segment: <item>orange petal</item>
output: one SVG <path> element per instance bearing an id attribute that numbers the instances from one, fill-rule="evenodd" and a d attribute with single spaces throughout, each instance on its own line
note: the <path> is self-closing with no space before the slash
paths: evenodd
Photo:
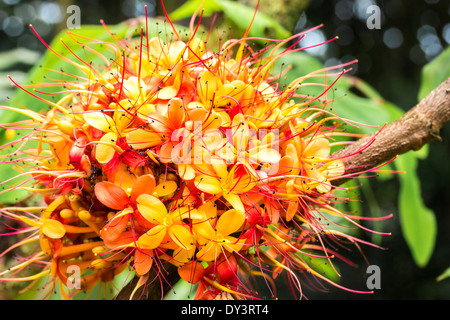
<path id="1" fill-rule="evenodd" d="M 202 237 L 208 241 L 205 242 L 210 242 L 210 240 L 214 239 L 216 235 L 215 231 L 211 225 L 208 220 L 207 220 L 200 222 L 195 222 L 197 223 L 193 224 L 193 228 L 197 235 L 201 236 Z"/>
<path id="2" fill-rule="evenodd" d="M 181 278 L 187 282 L 192 284 L 196 284 L 197 283 L 203 278 L 204 272 L 204 268 L 202 264 L 198 262 L 191 262 L 193 263 L 186 264 L 178 268 L 178 272 Z"/>
<path id="3" fill-rule="evenodd" d="M 200 211 L 189 206 L 184 206 L 174 209 L 171 213 L 172 221 L 175 223 L 181 224 L 183 219 L 192 219 L 197 220 L 206 218 L 204 212 Z"/>
<path id="4" fill-rule="evenodd" d="M 131 193 L 130 198 L 133 203 L 136 202 L 137 197 L 142 194 L 152 194 L 154 190 L 156 185 L 156 181 L 154 176 L 151 174 L 146 174 L 141 176 L 134 182 L 134 184 Z"/>
<path id="5" fill-rule="evenodd" d="M 124 215 L 120 216 L 118 216 L 113 218 L 101 231 L 101 237 L 106 243 L 110 243 L 115 241 L 120 237 L 121 237 L 124 231 L 127 226 L 129 220 L 128 216 Z"/>
<path id="6" fill-rule="evenodd" d="M 219 245 L 214 241 L 210 241 L 197 252 L 196 256 L 199 260 L 206 261 L 214 261 L 222 252 L 221 246 Z"/>
<path id="7" fill-rule="evenodd" d="M 181 99 L 179 98 L 173 98 L 169 101 L 168 106 L 168 112 L 167 116 L 171 123 L 174 128 L 178 128 L 181 127 L 184 121 L 185 117 L 185 111 L 183 103 Z"/>
<path id="8" fill-rule="evenodd" d="M 120 210 L 124 209 L 129 203 L 129 199 L 127 193 L 120 187 L 110 182 L 103 181 L 95 185 L 95 194 L 98 200 L 103 204 L 111 209 Z"/>
<path id="9" fill-rule="evenodd" d="M 226 240 L 222 246 L 224 248 L 228 251 L 232 253 L 233 252 L 237 252 L 241 250 L 244 245 L 246 241 L 246 239 L 242 238 L 243 239 L 238 239 L 229 236 L 224 239 Z"/>
<path id="10" fill-rule="evenodd" d="M 149 272 L 153 263 L 153 251 L 148 249 L 145 249 L 137 248 L 135 252 L 133 265 L 138 276 L 140 276 L 144 275 Z"/>
<path id="11" fill-rule="evenodd" d="M 201 99 L 201 101 L 209 110 L 209 106 L 212 106 L 213 102 L 213 98 L 217 90 L 218 84 L 217 82 L 221 80 L 215 76 L 212 72 L 208 71 L 203 71 L 200 76 L 197 82 L 197 93 Z"/>
<path id="12" fill-rule="evenodd" d="M 170 134 L 172 130 L 170 129 L 169 124 L 168 118 L 164 116 L 157 113 L 149 113 L 147 117 L 149 127 L 155 132 L 161 134 Z M 165 138 L 170 139 L 170 135 Z"/>
<path id="13" fill-rule="evenodd" d="M 342 161 L 340 160 L 336 160 L 326 163 L 324 166 L 323 174 L 327 177 L 337 177 L 343 175 L 345 172 L 345 167 Z"/>
<path id="14" fill-rule="evenodd" d="M 143 149 L 153 147 L 159 145 L 163 143 L 163 139 L 162 139 L 160 134 L 151 131 L 138 128 L 129 132 L 126 137 L 127 142 L 132 148 L 137 149 Z"/>
<path id="15" fill-rule="evenodd" d="M 166 48 L 162 40 L 158 37 L 153 37 L 155 38 L 151 38 L 149 42 L 149 51 L 154 57 L 158 59 L 165 58 L 166 53 L 164 49 L 166 49 Z"/>
<path id="16" fill-rule="evenodd" d="M 259 162 L 268 163 L 278 163 L 281 159 L 280 155 L 278 151 L 273 149 L 268 146 L 267 146 L 260 148 L 260 149 L 257 154 L 257 158 Z"/>
<path id="17" fill-rule="evenodd" d="M 123 90 L 127 97 L 135 101 L 137 100 L 145 94 L 145 92 L 142 92 L 142 89 L 147 87 L 146 86 L 143 80 L 135 76 L 132 76 L 127 79 L 123 81 Z"/>
<path id="18" fill-rule="evenodd" d="M 245 215 L 243 211 L 232 209 L 223 213 L 219 218 L 216 226 L 217 232 L 223 235 L 228 235 L 233 233 L 239 230 L 244 223 L 245 219 Z"/>
<path id="19" fill-rule="evenodd" d="M 233 119 L 232 124 L 232 128 L 233 142 L 236 149 L 239 154 L 245 158 L 245 154 L 244 151 L 247 150 L 249 136 L 250 132 L 247 120 L 246 120 L 244 114 L 238 113 Z"/>
<path id="20" fill-rule="evenodd" d="M 120 187 L 128 193 L 132 188 L 136 179 L 136 175 L 130 170 L 130 167 L 121 161 L 114 167 L 107 171 L 108 181 L 113 183 Z"/>

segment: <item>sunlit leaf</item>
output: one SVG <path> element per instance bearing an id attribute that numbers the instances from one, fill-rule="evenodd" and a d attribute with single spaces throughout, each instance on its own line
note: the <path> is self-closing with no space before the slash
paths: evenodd
<path id="1" fill-rule="evenodd" d="M 441 274 L 437 277 L 437 281 L 441 281 L 450 277 L 450 267 L 448 268 Z"/>
<path id="2" fill-rule="evenodd" d="M 423 67 L 422 72 L 421 86 L 419 91 L 418 98 L 419 101 L 426 97 L 429 93 L 433 90 L 449 77 L 450 77 L 450 46 L 437 57 Z"/>
<path id="3" fill-rule="evenodd" d="M 433 212 L 425 206 L 421 193 L 419 178 L 416 173 L 418 161 L 414 153 L 410 152 L 397 158 L 395 162 L 398 169 L 407 172 L 404 174 L 400 174 L 399 212 L 399 216 L 404 237 L 411 251 L 413 257 L 417 265 L 421 267 L 426 266 L 433 252 L 436 240 L 437 226 L 436 219 Z"/>
<path id="4" fill-rule="evenodd" d="M 186 2 L 170 14 L 171 19 L 176 20 L 190 17 L 199 9 L 204 9 L 203 16 L 209 16 L 215 12 L 223 12 L 229 20 L 236 24 L 237 27 L 242 30 L 246 30 L 250 25 L 256 9 L 243 4 L 239 2 L 224 0 L 209 0 L 207 1 L 197 0 L 186 1 Z M 253 22 L 249 35 L 255 37 L 264 37 L 269 29 L 275 32 L 278 38 L 283 39 L 287 38 L 292 34 L 275 20 L 262 12 L 258 12 Z"/>

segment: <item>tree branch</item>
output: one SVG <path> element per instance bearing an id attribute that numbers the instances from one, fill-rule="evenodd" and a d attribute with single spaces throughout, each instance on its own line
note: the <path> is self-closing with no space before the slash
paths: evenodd
<path id="1" fill-rule="evenodd" d="M 333 185 L 339 185 L 350 179 L 352 173 L 359 172 L 373 168 L 392 159 L 396 156 L 411 150 L 420 150 L 424 145 L 433 140 L 441 140 L 439 133 L 446 122 L 450 121 L 450 78 L 448 78 L 414 107 L 393 123 L 389 124 L 381 130 L 354 142 L 336 152 L 331 156 L 334 158 L 342 158 L 346 169 L 347 178 L 334 181 Z"/>

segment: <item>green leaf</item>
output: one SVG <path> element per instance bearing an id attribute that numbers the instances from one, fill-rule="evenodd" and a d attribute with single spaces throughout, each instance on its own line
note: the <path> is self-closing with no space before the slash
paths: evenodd
<path id="1" fill-rule="evenodd" d="M 429 93 L 433 90 L 449 77 L 450 77 L 450 45 L 437 57 L 423 67 L 422 72 L 422 80 L 421 85 L 418 96 L 419 101 L 426 97 Z"/>
<path id="2" fill-rule="evenodd" d="M 193 285 L 183 280 L 179 280 L 168 293 L 164 296 L 164 300 L 192 300 L 195 295 L 197 288 L 198 285 Z"/>
<path id="3" fill-rule="evenodd" d="M 11 67 L 17 64 L 22 63 L 28 65 L 33 65 L 39 60 L 40 56 L 39 52 L 34 51 L 24 48 L 18 48 L 0 53 L 0 69 L 3 70 Z"/>
<path id="4" fill-rule="evenodd" d="M 443 273 L 438 276 L 436 280 L 439 281 L 441 281 L 450 277 L 450 267 L 446 269 Z"/>
<path id="5" fill-rule="evenodd" d="M 403 234 L 414 259 L 417 265 L 421 267 L 426 266 L 433 252 L 436 240 L 437 226 L 436 220 L 433 212 L 425 206 L 422 199 L 420 186 L 420 182 L 416 173 L 418 162 L 416 155 L 411 151 L 398 157 L 395 162 L 397 169 L 407 173 L 399 175 L 400 181 L 399 206 L 399 216 Z"/>
<path id="6" fill-rule="evenodd" d="M 381 97 L 375 89 L 361 79 L 344 75 L 328 90 L 327 97 L 331 106 L 340 118 L 349 119 L 361 125 L 348 126 L 349 132 L 369 134 L 380 128 L 386 123 L 392 122 L 401 116 L 403 112 L 400 108 Z M 291 69 L 287 74 L 281 85 L 288 84 L 298 77 L 304 76 L 323 68 L 323 66 L 320 61 L 304 52 L 294 52 L 284 56 L 276 62 L 275 72 L 278 72 L 282 68 L 281 63 L 285 64 L 284 68 L 290 65 Z M 312 86 L 307 84 L 324 84 L 324 77 L 307 79 L 299 91 L 301 93 L 316 96 L 322 93 L 325 88 L 318 86 Z M 327 84 L 331 85 L 337 76 L 327 76 Z"/>
<path id="7" fill-rule="evenodd" d="M 249 7 L 241 3 L 232 1 L 222 0 L 217 0 L 222 10 L 227 16 L 231 20 L 241 29 L 246 30 L 250 24 L 255 12 L 255 8 Z M 278 38 L 285 39 L 292 35 L 292 34 L 275 20 L 271 18 L 267 15 L 261 12 L 257 12 L 249 33 L 249 36 L 258 37 L 265 37 L 267 29 L 274 30 Z"/>
<path id="8" fill-rule="evenodd" d="M 318 273 L 324 276 L 335 283 L 340 283 L 340 273 L 339 268 L 337 263 L 334 263 L 328 259 L 315 256 L 318 253 L 311 250 L 302 250 L 306 253 L 296 253 L 299 258 L 303 260 L 309 267 Z"/>
<path id="9" fill-rule="evenodd" d="M 221 6 L 215 1 L 192 0 L 187 1 L 171 13 L 170 12 L 169 16 L 172 21 L 182 20 L 180 19 L 190 18 L 199 8 L 204 10 L 203 16 L 207 17 L 216 12 L 221 10 Z"/>
<path id="10" fill-rule="evenodd" d="M 210 0 L 206 1 L 198 0 L 189 0 L 169 15 L 171 19 L 178 20 L 191 17 L 199 8 L 204 9 L 204 16 L 209 16 L 215 12 L 222 11 L 230 21 L 236 24 L 236 26 L 242 30 L 246 30 L 249 26 L 254 15 L 255 9 L 238 2 L 225 0 Z M 254 37 L 262 37 L 266 36 L 266 31 L 271 30 L 275 31 L 277 37 L 281 39 L 288 38 L 292 34 L 275 20 L 261 12 L 257 12 L 256 16 L 250 29 L 249 36 Z"/>

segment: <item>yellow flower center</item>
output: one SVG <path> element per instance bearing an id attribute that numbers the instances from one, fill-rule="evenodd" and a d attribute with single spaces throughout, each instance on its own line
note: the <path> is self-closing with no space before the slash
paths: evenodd
<path id="1" fill-rule="evenodd" d="M 163 219 L 163 225 L 167 227 L 170 227 L 173 223 L 172 219 L 169 215 L 167 216 Z"/>
<path id="2" fill-rule="evenodd" d="M 218 243 L 222 243 L 226 242 L 225 238 L 221 233 L 217 233 L 216 236 L 216 240 Z"/>

